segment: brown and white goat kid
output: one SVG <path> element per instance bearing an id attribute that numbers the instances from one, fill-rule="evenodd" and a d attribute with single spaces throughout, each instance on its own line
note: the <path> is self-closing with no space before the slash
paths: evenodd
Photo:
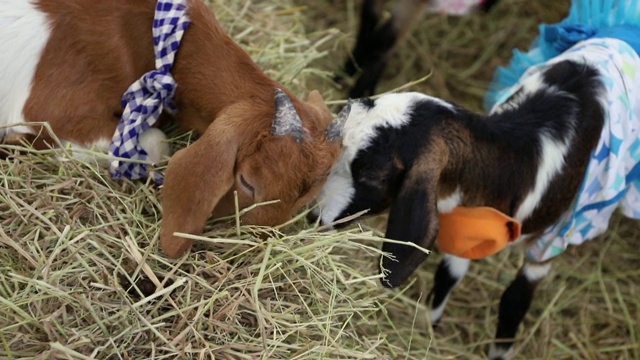
<path id="1" fill-rule="evenodd" d="M 573 209 L 572 205 L 581 186 L 592 153 L 603 131 L 604 117 L 608 110 L 603 106 L 619 96 L 608 94 L 597 67 L 570 60 L 555 62 L 528 79 L 518 91 L 499 108 L 487 116 L 477 115 L 445 101 L 417 93 L 388 94 L 376 99 L 362 99 L 351 102 L 342 112 L 348 114 L 343 133 L 343 151 L 318 199 L 319 205 L 310 218 L 319 217 L 322 225 L 330 225 L 336 220 L 367 210 L 373 215 L 389 209 L 386 237 L 416 244 L 431 250 L 437 241 L 441 251 L 444 244 L 440 236 L 444 229 L 441 217 L 459 209 L 483 209 L 489 207 L 501 212 L 508 221 L 499 224 L 504 234 L 512 236 L 510 225 L 519 221 L 523 234 L 516 243 L 525 242 L 530 246 L 547 229 Z M 550 271 L 550 262 L 528 260 L 501 298 L 496 338 L 489 355 L 492 360 L 510 357 L 514 338 L 532 300 L 536 285 Z M 393 256 L 382 258 L 383 285 L 390 287 L 399 286 L 428 257 L 425 253 L 407 245 L 384 243 L 383 251 Z M 435 323 L 440 319 L 451 290 L 465 276 L 470 259 L 446 254 L 436 273 L 431 296 L 431 320 Z M 628 98 L 633 113 L 640 116 L 640 91 L 640 73 L 634 83 L 625 83 L 635 97 Z M 635 119 L 626 136 L 638 138 L 640 119 Z M 632 172 L 640 185 L 640 166 L 636 163 Z M 633 192 L 636 205 L 640 209 L 639 186 Z M 465 230 L 462 223 L 457 230 Z M 640 65 L 637 54 L 635 64 Z"/>
<path id="2" fill-rule="evenodd" d="M 238 192 L 240 208 L 262 201 L 279 200 L 276 204 L 256 208 L 245 215 L 243 221 L 249 224 L 274 225 L 284 222 L 299 208 L 312 199 L 322 186 L 339 151 L 338 133 L 328 134 L 332 116 L 318 92 L 311 92 L 306 101 L 302 101 L 264 74 L 248 55 L 222 29 L 211 10 L 200 0 L 189 0 L 187 13 L 191 21 L 176 56 L 172 73 L 177 83 L 175 102 L 179 111 L 174 120 L 184 129 L 197 131 L 202 136 L 191 145 L 177 152 L 169 161 L 163 191 L 163 219 L 160 245 L 169 257 L 177 257 L 190 248 L 192 241 L 174 236 L 175 232 L 201 234 L 208 217 L 230 214 L 234 211 L 234 191 Z M 37 127 L 10 125 L 27 122 L 48 122 L 58 138 L 81 148 L 97 147 L 106 150 L 113 136 L 122 113 L 121 99 L 128 87 L 145 73 L 155 69 L 152 29 L 156 0 L 3 0 L 0 4 L 0 141 L 14 144 L 26 139 L 39 149 L 53 144 L 51 138 Z M 153 128 L 142 134 L 141 145 L 155 162 L 168 152 L 161 130 Z M 276 106 L 276 88 L 282 88 L 286 94 Z M 284 118 L 275 114 L 283 108 L 296 109 Z"/>

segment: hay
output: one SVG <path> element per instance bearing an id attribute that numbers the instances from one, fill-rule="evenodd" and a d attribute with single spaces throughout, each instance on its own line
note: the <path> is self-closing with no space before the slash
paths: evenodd
<path id="1" fill-rule="evenodd" d="M 467 277 L 454 293 L 438 329 L 429 328 L 425 300 L 439 256 L 434 255 L 402 289 L 384 290 L 376 277 L 380 243 L 380 218 L 340 233 L 318 233 L 299 219 L 282 228 L 236 227 L 211 221 L 195 252 L 177 261 L 168 261 L 157 250 L 162 191 L 147 183 L 110 180 L 105 170 L 86 162 L 72 160 L 62 150 L 54 153 L 62 159 L 51 160 L 52 152 L 28 153 L 0 163 L 0 359 L 158 359 L 171 358 L 228 359 L 480 359 L 495 330 L 495 316 L 500 294 L 515 274 L 523 255 L 518 251 L 507 251 L 484 261 L 474 262 Z M 550 279 L 542 283 L 518 341 L 521 359 L 640 359 L 640 323 L 638 253 L 632 242 L 640 238 L 637 223 L 616 219 L 605 239 L 572 250 L 557 261 Z M 528 43 L 540 18 L 560 18 L 563 4 L 553 1 L 502 0 L 506 4 L 486 22 L 479 17 L 458 20 L 436 17 L 426 19 L 393 63 L 381 90 L 389 90 L 433 72 L 433 76 L 414 88 L 479 108 L 480 96 L 496 64 L 505 62 L 512 47 Z M 341 100 L 341 93 L 330 80 L 329 72 L 338 67 L 352 38 L 346 34 L 357 26 L 354 17 L 357 2 L 316 1 L 300 7 L 291 0 L 233 2 L 218 0 L 211 2 L 220 20 L 234 37 L 271 76 L 301 94 L 318 87 L 328 99 Z M 177 147 L 189 142 L 190 134 L 176 134 Z M 266 232 L 267 241 L 256 240 Z"/>
<path id="2" fill-rule="evenodd" d="M 383 316 L 387 303 L 402 300 L 402 292 L 389 292 L 380 288 L 376 270 L 381 238 L 370 232 L 319 233 L 313 230 L 300 230 L 305 225 L 298 219 L 284 228 L 230 227 L 211 222 L 195 253 L 176 261 L 169 261 L 159 254 L 157 247 L 162 193 L 150 183 L 110 180 L 105 170 L 88 161 L 73 160 L 66 150 L 36 152 L 22 148 L 23 153 L 0 163 L 0 359 L 161 359 L 165 358 L 280 359 L 352 358 L 375 359 L 386 354 L 404 354 L 405 343 L 391 342 L 376 329 L 388 322 Z M 336 35 L 335 30 L 306 35 L 301 9 L 286 0 L 266 3 L 213 2 L 218 18 L 271 77 L 304 94 L 308 77 L 326 75 L 308 66 L 310 62 L 327 54 L 318 48 Z M 411 328 L 398 328 L 398 335 L 409 342 Z M 176 138 L 179 147 L 190 140 L 190 133 Z M 414 306 L 408 306 L 410 316 L 414 317 Z M 268 240 L 258 240 L 266 232 Z"/>
<path id="3" fill-rule="evenodd" d="M 522 330 L 518 334 L 516 359 L 640 359 L 640 278 L 638 244 L 640 240 L 640 227 L 637 222 L 615 217 L 611 222 L 610 231 L 599 239 L 569 251 L 554 262 L 552 273 L 540 284 Z M 392 59 L 378 90 L 383 93 L 430 74 L 427 80 L 414 85 L 411 89 L 453 101 L 475 111 L 482 111 L 482 97 L 497 66 L 507 64 L 513 48 L 526 49 L 537 34 L 538 23 L 556 23 L 566 16 L 570 2 L 550 0 L 537 1 L 515 0 L 502 0 L 492 13 L 461 18 L 429 16 L 417 25 L 408 41 Z M 481 359 L 495 332 L 498 305 L 501 294 L 515 276 L 524 259 L 521 249 L 509 249 L 488 259 L 473 262 L 466 277 L 453 293 L 439 326 L 431 333 L 426 322 L 424 306 L 420 304 L 413 334 L 424 342 L 413 346 L 409 354 L 420 356 L 415 347 L 423 349 L 422 356 L 429 358 Z M 346 32 L 355 31 L 357 23 L 353 0 L 343 3 L 332 0 L 313 2 L 311 13 L 324 14 L 320 24 L 333 26 Z M 415 283 L 405 294 L 411 299 L 423 299 L 433 283 L 433 273 L 441 257 L 436 254 L 431 256 L 414 277 Z M 342 38 L 333 45 L 332 56 L 321 59 L 315 66 L 337 69 L 353 41 L 353 37 Z M 404 309 L 391 303 L 387 311 L 395 320 L 396 328 L 413 325 Z M 337 86 L 327 81 L 324 86 Z"/>

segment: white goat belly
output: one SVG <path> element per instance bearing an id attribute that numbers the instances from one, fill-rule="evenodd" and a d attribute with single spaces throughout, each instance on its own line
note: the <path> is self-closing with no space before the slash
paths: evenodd
<path id="1" fill-rule="evenodd" d="M 50 34 L 50 30 L 46 15 L 38 10 L 31 0 L 0 0 L 0 128 L 0 140 L 9 133 L 32 133 L 31 128 L 24 126 L 11 126 L 11 125 L 25 122 L 23 111 L 24 106 L 29 96 L 36 69 L 42 53 Z"/>
<path id="2" fill-rule="evenodd" d="M 570 211 L 563 215 L 557 223 L 547 229 L 543 235 L 528 248 L 528 259 L 535 261 L 545 261 L 560 254 L 570 245 L 577 245 L 594 238 L 607 230 L 610 218 L 614 211 L 619 208 L 625 216 L 640 220 L 640 57 L 628 44 L 620 40 L 608 38 L 592 38 L 578 43 L 560 55 L 543 64 L 530 68 L 512 89 L 517 89 L 526 79 L 539 73 L 550 65 L 565 60 L 571 60 L 582 63 L 586 62 L 597 67 L 607 92 L 602 100 L 605 112 L 605 121 L 599 143 L 591 156 L 586 175 L 578 195 Z"/>

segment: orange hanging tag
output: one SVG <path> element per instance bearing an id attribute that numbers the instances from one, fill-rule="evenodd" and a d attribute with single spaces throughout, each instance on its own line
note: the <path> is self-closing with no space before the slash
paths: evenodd
<path id="1" fill-rule="evenodd" d="M 451 213 L 439 214 L 440 228 L 437 242 L 440 250 L 449 254 L 468 259 L 480 259 L 494 254 L 504 249 L 511 242 L 519 238 L 521 233 L 521 223 L 515 219 L 508 216 L 493 208 L 487 207 L 477 207 L 473 208 L 457 207 Z"/>

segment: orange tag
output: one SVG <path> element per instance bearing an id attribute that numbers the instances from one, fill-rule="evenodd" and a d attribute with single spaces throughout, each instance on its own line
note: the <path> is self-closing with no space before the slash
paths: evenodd
<path id="1" fill-rule="evenodd" d="M 456 207 L 451 213 L 439 214 L 440 229 L 437 241 L 440 250 L 449 254 L 468 259 L 480 259 L 494 254 L 504 249 L 509 243 L 519 238 L 521 233 L 521 223 L 515 219 L 508 216 L 493 208 L 485 207 L 468 208 L 464 207 Z"/>

